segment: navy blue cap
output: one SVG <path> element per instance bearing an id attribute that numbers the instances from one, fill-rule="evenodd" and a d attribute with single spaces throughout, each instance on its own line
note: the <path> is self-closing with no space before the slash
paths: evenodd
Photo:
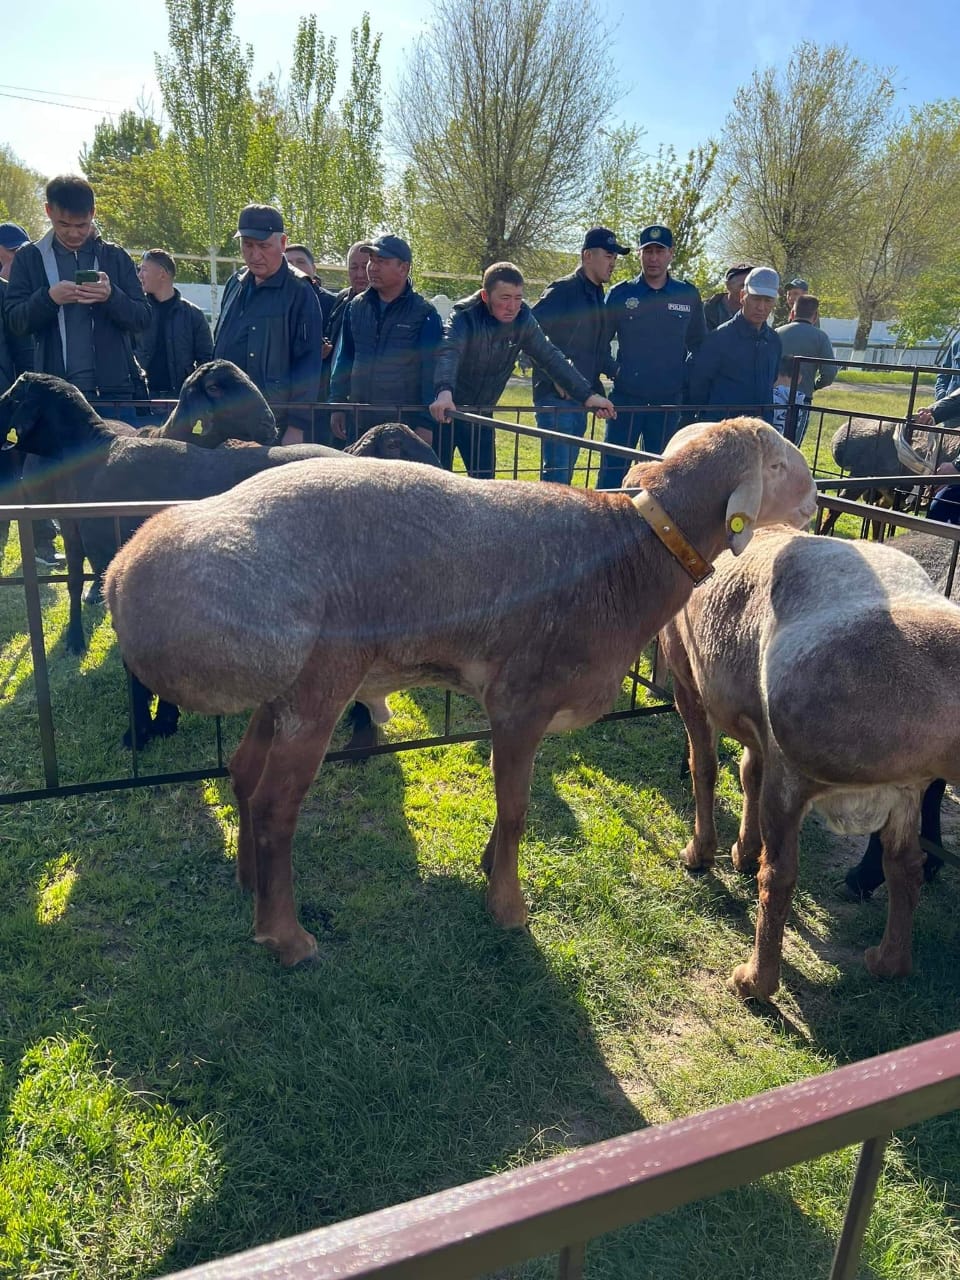
<path id="1" fill-rule="evenodd" d="M 586 231 L 581 251 L 599 248 L 618 255 L 626 255 L 631 252 L 630 248 L 620 245 L 614 232 L 604 227 L 598 226 Z"/>
<path id="2" fill-rule="evenodd" d="M 787 286 L 788 289 L 801 289 L 805 292 L 809 290 L 808 282 L 801 278 L 797 277 L 791 280 L 790 280 Z"/>
<path id="3" fill-rule="evenodd" d="M 278 233 L 285 231 L 283 218 L 279 210 L 271 205 L 252 204 L 245 207 L 241 212 L 238 219 L 238 229 L 233 238 L 245 237 L 263 241 Z"/>
<path id="4" fill-rule="evenodd" d="M 30 236 L 21 226 L 12 222 L 5 222 L 0 225 L 0 247 L 12 251 L 16 251 L 30 242 Z"/>
<path id="5" fill-rule="evenodd" d="M 662 224 L 651 224 L 643 229 L 640 233 L 639 242 L 641 248 L 648 244 L 659 244 L 668 249 L 673 249 L 673 238 L 671 230 Z"/>
<path id="6" fill-rule="evenodd" d="M 404 239 L 391 234 L 383 234 L 369 243 L 370 252 L 381 257 L 394 258 L 407 263 L 412 262 L 412 255 L 410 247 Z"/>

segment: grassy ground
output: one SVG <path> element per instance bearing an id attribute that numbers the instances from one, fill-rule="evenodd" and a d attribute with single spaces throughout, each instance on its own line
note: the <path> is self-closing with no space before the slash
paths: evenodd
<path id="1" fill-rule="evenodd" d="M 294 853 L 301 915 L 321 941 L 317 965 L 287 974 L 250 941 L 250 904 L 233 886 L 236 826 L 229 786 L 221 781 L 0 807 L 0 1276 L 137 1280 L 763 1090 L 955 1028 L 960 982 L 955 961 L 960 926 L 952 873 L 925 890 L 918 914 L 914 977 L 882 984 L 866 975 L 860 952 L 881 936 L 886 898 L 854 907 L 836 887 L 859 842 L 837 840 L 811 819 L 804 831 L 799 891 L 787 935 L 783 993 L 770 1011 L 742 1007 L 723 984 L 751 947 L 755 891 L 722 857 L 714 875 L 691 879 L 676 861 L 691 824 L 691 794 L 678 769 L 684 747 L 679 722 L 669 714 L 547 739 L 538 759 L 520 871 L 533 914 L 529 934 L 503 934 L 484 913 L 477 861 L 493 819 L 492 790 L 482 743 L 415 752 L 322 770 L 302 812 Z M 827 1272 L 855 1157 L 849 1150 L 593 1243 L 587 1273 L 608 1280 L 804 1280 Z M 887 1158 L 860 1280 L 919 1280 L 960 1275 L 960 1119 L 955 1114 L 899 1135 Z M 63 588 L 46 587 L 44 605 L 58 741 L 66 781 L 119 772 L 124 691 L 109 626 L 98 611 L 90 655 L 80 664 L 63 651 Z M 20 592 L 0 589 L 0 788 L 39 782 L 32 682 Z M 191 715 L 178 738 L 151 748 L 151 768 L 193 767 L 213 755 L 212 724 Z M 394 698 L 394 733 L 409 737 L 439 726 L 441 696 L 417 691 Z M 733 841 L 737 817 L 736 753 L 725 744 L 721 791 L 721 844 Z M 457 725 L 482 724 L 478 710 L 457 699 Z M 509 1272 L 524 1279 L 551 1274 L 544 1260 Z M 227 723 L 228 748 L 242 722 Z M 17 567 L 12 542 L 3 567 Z"/>

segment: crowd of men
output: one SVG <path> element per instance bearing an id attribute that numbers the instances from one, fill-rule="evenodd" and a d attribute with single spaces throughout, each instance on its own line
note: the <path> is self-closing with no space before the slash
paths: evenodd
<path id="1" fill-rule="evenodd" d="M 514 263 L 489 265 L 478 291 L 456 303 L 444 326 L 434 305 L 412 287 L 412 250 L 402 238 L 388 233 L 352 246 L 347 256 L 348 286 L 337 294 L 322 288 L 309 247 L 288 242 L 282 212 L 270 205 L 249 204 L 240 212 L 235 233 L 244 265 L 227 281 L 213 335 L 201 311 L 176 289 L 176 260 L 164 249 L 150 249 L 137 267 L 123 248 L 103 240 L 96 226 L 94 189 L 79 175 L 61 175 L 46 185 L 47 233 L 34 243 L 16 223 L 0 224 L 0 392 L 26 367 L 58 375 L 75 384 L 93 404 L 138 426 L 157 416 L 143 405 L 175 398 L 186 375 L 211 357 L 229 358 L 246 371 L 274 407 L 284 444 L 313 439 L 346 443 L 370 427 L 400 416 L 434 447 L 449 469 L 457 452 L 471 477 L 492 477 L 496 470 L 494 431 L 456 416 L 457 410 L 492 411 L 520 358 L 533 365 L 533 395 L 538 426 L 556 434 L 543 441 L 542 477 L 569 485 L 591 413 L 606 421 L 605 442 L 659 453 L 682 421 L 756 413 L 782 430 L 795 356 L 806 356 L 793 399 L 804 405 L 836 376 L 833 348 L 818 324 L 820 306 L 803 279 L 790 280 L 786 294 L 790 320 L 776 329 L 769 322 L 780 295 L 780 276 L 769 266 L 738 263 L 726 272 L 725 287 L 704 304 L 695 286 L 670 274 L 675 245 L 670 227 L 653 223 L 639 233 L 639 274 L 606 290 L 618 260 L 632 253 L 609 228 L 593 227 L 585 233 L 575 271 L 550 283 L 532 306 L 524 299 L 524 278 Z M 597 487 L 621 485 L 626 460 L 604 454 Z"/>

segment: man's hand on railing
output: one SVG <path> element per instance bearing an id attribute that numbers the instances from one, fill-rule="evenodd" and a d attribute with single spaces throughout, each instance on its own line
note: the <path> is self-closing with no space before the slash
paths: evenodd
<path id="1" fill-rule="evenodd" d="M 330 429 L 333 436 L 338 439 L 342 440 L 346 440 L 346 414 L 342 411 L 337 412 L 332 412 L 330 416 Z"/>
<path id="2" fill-rule="evenodd" d="M 429 412 L 436 422 L 442 423 L 451 421 L 451 413 L 457 409 L 450 390 L 446 389 L 439 392 L 435 400 L 429 407 Z"/>
<path id="3" fill-rule="evenodd" d="M 925 426 L 934 425 L 933 406 L 919 408 L 915 410 L 911 421 Z"/>
<path id="4" fill-rule="evenodd" d="M 605 419 L 616 418 L 617 414 L 616 408 L 610 400 L 597 394 L 592 394 L 584 403 L 584 407 L 589 411 L 593 411 L 598 418 Z"/>

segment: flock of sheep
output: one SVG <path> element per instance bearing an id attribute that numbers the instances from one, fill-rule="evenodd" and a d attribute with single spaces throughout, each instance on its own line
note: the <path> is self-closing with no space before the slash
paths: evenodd
<path id="1" fill-rule="evenodd" d="M 587 725 L 609 710 L 641 648 L 661 632 L 688 738 L 696 801 L 696 832 L 681 856 L 689 869 L 710 867 L 718 848 L 713 814 L 718 732 L 743 742 L 743 813 L 733 864 L 758 875 L 759 907 L 754 954 L 731 978 L 739 995 L 769 1000 L 778 986 L 782 937 L 796 879 L 798 828 L 813 805 L 840 831 L 879 831 L 889 896 L 887 931 L 866 962 L 877 975 L 910 972 L 912 921 L 925 871 L 918 830 L 924 795 L 934 779 L 958 780 L 956 671 L 960 652 L 960 608 L 943 598 L 914 560 L 889 546 L 820 538 L 801 532 L 816 511 L 816 488 L 801 452 L 757 419 L 687 427 L 672 439 L 661 461 L 637 463 L 618 492 L 459 477 L 439 469 L 431 450 L 403 427 L 380 428 L 352 457 L 318 447 L 272 448 L 267 408 L 222 361 L 195 374 L 158 440 L 142 440 L 101 419 L 65 384 L 44 375 L 24 375 L 0 400 L 0 435 L 48 461 L 39 478 L 48 502 L 202 498 L 157 514 L 135 531 L 118 553 L 95 521 L 63 522 L 71 600 L 70 646 L 83 648 L 79 592 L 84 554 L 102 577 L 121 653 L 139 688 L 136 733 L 141 740 L 176 728 L 177 707 L 208 714 L 255 710 L 229 766 L 239 814 L 237 876 L 254 897 L 254 934 L 289 967 L 313 956 L 317 941 L 298 924 L 290 852 L 300 807 L 344 709 L 355 699 L 383 724 L 391 691 L 425 685 L 449 687 L 479 700 L 490 720 L 497 819 L 482 859 L 489 910 L 503 927 L 523 926 L 528 916 L 516 869 L 535 753 L 544 733 Z M 697 553 L 717 571 L 696 589 L 688 564 Z M 212 449 L 228 434 L 260 444 Z M 161 699 L 153 721 L 148 713 L 151 689 Z"/>

